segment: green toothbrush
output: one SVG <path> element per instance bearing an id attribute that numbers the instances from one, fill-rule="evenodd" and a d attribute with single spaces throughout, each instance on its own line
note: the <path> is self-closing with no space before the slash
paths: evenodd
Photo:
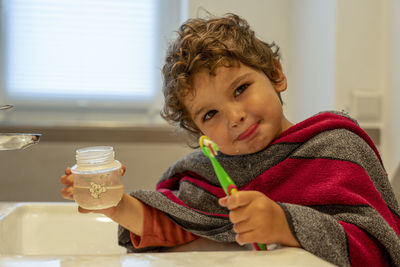
<path id="1" fill-rule="evenodd" d="M 218 146 L 207 137 L 204 135 L 200 137 L 199 142 L 203 154 L 209 158 L 211 162 L 218 179 L 226 195 L 229 196 L 238 192 L 237 186 L 235 184 L 219 163 L 216 158 L 216 156 L 219 150 Z M 253 247 L 257 250 L 267 250 L 266 244 L 253 243 Z"/>
<path id="2" fill-rule="evenodd" d="M 219 163 L 215 157 L 217 153 L 219 150 L 218 146 L 207 137 L 208 136 L 202 135 L 204 136 L 201 136 L 199 141 L 200 145 L 201 148 L 205 156 L 206 156 L 210 159 L 213 166 L 214 170 L 221 185 L 227 196 L 228 195 L 229 196 L 237 192 L 237 188 L 235 184 Z"/>

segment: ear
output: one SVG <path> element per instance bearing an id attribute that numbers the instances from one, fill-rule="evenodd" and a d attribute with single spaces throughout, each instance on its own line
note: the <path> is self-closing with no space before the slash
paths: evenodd
<path id="1" fill-rule="evenodd" d="M 273 83 L 273 86 L 277 92 L 282 92 L 286 90 L 287 88 L 287 80 L 282 70 L 282 67 L 280 63 L 277 59 L 274 59 L 274 63 L 276 64 L 276 74 L 278 77 L 278 81 L 277 83 Z"/>

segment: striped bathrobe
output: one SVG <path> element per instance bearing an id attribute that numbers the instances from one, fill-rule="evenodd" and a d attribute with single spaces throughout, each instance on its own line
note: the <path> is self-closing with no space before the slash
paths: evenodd
<path id="1" fill-rule="evenodd" d="M 400 266 L 400 211 L 377 149 L 366 133 L 350 118 L 338 112 L 323 112 L 295 125 L 284 132 L 263 150 L 253 154 L 236 156 L 229 156 L 220 153 L 216 158 L 234 181 L 240 190 L 258 190 L 280 204 L 284 211 L 292 233 L 304 249 L 328 261 L 341 266 L 374 266 L 391 265 Z M 184 229 L 197 235 L 221 242 L 235 242 L 235 235 L 228 217 L 228 210 L 218 205 L 218 201 L 224 194 L 209 160 L 199 150 L 174 163 L 163 175 L 158 183 L 155 191 L 140 190 L 132 192 L 132 196 L 163 212 Z M 134 251 L 130 243 L 128 231 L 120 227 L 119 238 L 120 244 Z"/>

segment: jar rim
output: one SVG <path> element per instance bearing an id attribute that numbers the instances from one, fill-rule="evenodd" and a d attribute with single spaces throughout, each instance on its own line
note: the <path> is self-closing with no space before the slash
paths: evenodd
<path id="1" fill-rule="evenodd" d="M 86 153 L 92 153 L 105 152 L 109 152 L 113 151 L 113 147 L 111 146 L 94 146 L 92 147 L 87 147 L 81 148 L 77 150 L 76 151 L 77 154 Z"/>
<path id="2" fill-rule="evenodd" d="M 100 165 L 96 166 L 87 166 L 75 164 L 75 165 L 71 167 L 71 172 L 77 174 L 93 174 L 93 172 L 98 173 L 104 173 L 116 170 L 121 168 L 122 164 L 117 160 L 114 160 L 114 162 L 110 164 L 105 168 Z"/>
<path id="3" fill-rule="evenodd" d="M 93 147 L 86 147 L 76 150 L 76 160 L 78 165 L 83 166 L 94 166 L 105 165 L 109 164 L 114 161 L 114 156 L 115 154 L 112 146 L 95 146 Z"/>

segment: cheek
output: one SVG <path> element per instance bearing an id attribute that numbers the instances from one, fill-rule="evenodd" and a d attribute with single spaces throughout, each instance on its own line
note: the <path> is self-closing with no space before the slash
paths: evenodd
<path id="1" fill-rule="evenodd" d="M 229 137 L 226 131 L 226 129 L 217 124 L 212 127 L 208 127 L 210 128 L 204 130 L 203 133 L 207 136 L 220 147 L 224 147 L 229 139 Z"/>
<path id="2" fill-rule="evenodd" d="M 256 98 L 252 101 L 252 105 L 247 106 L 251 111 L 262 114 L 266 114 L 270 116 L 272 115 L 273 116 L 282 111 L 282 106 L 278 96 L 274 93 L 269 94 L 262 97 Z"/>

